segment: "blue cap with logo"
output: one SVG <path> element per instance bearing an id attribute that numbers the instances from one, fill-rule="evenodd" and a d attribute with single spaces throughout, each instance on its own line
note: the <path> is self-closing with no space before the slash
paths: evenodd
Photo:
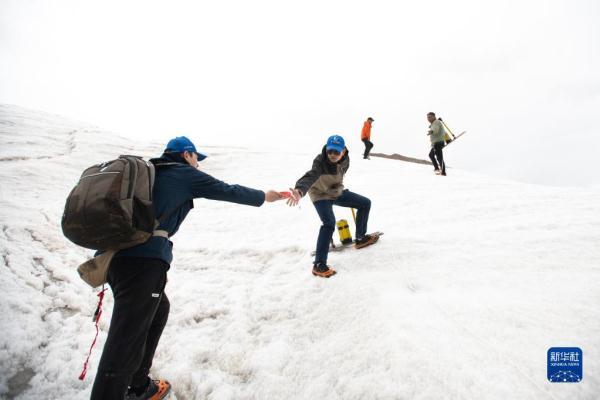
<path id="1" fill-rule="evenodd" d="M 345 147 L 345 143 L 344 138 L 338 135 L 333 135 L 328 138 L 326 145 L 326 150 L 333 150 L 337 151 L 341 153 L 344 149 Z"/>
<path id="2" fill-rule="evenodd" d="M 168 142 L 166 147 L 165 152 L 177 153 L 181 153 L 186 151 L 196 153 L 198 157 L 198 161 L 201 161 L 208 157 L 207 155 L 197 151 L 195 145 L 191 141 L 191 140 L 184 136 L 180 136 L 172 139 Z"/>

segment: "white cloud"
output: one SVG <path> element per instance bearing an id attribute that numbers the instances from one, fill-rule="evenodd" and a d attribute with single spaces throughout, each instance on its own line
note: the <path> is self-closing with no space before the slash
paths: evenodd
<path id="1" fill-rule="evenodd" d="M 449 154 L 449 164 L 537 182 L 540 168 L 532 166 L 532 160 L 556 177 L 543 183 L 578 184 L 596 180 L 593 155 L 599 152 L 598 131 L 593 122 L 600 105 L 600 56 L 597 49 L 599 5 L 592 1 L 507 2 L 433 1 L 406 4 L 398 2 L 309 2 L 295 3 L 268 1 L 200 2 L 77 2 L 7 1 L 0 8 L 0 100 L 73 116 L 133 135 L 165 138 L 182 131 L 204 143 L 226 142 L 313 145 L 334 131 L 354 140 L 353 147 L 360 149 L 358 135 L 363 119 L 373 115 L 375 151 L 397 152 L 424 157 L 428 153 L 424 113 L 432 109 L 444 117 L 456 131 L 469 130 L 464 142 Z M 571 173 L 558 180 L 557 170 L 566 168 L 547 159 L 567 159 Z M 544 155 L 535 150 L 544 142 Z M 511 145 L 501 152 L 503 142 Z"/>

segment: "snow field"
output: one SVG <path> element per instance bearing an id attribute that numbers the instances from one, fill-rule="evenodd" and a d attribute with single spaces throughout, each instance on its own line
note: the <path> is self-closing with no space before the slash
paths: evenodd
<path id="1" fill-rule="evenodd" d="M 311 259 L 320 222 L 308 198 L 302 200 L 300 208 L 289 208 L 281 202 L 257 208 L 200 199 L 174 239 L 175 254 L 166 291 L 171 303 L 170 319 L 157 350 L 152 373 L 170 380 L 179 399 L 594 399 L 600 392 L 599 370 L 600 286 L 600 190 L 596 188 L 557 188 L 504 181 L 450 168 L 446 178 L 433 175 L 431 167 L 383 159 L 361 160 L 362 143 L 346 133 L 352 160 L 345 187 L 372 199 L 369 229 L 386 232 L 377 245 L 361 250 L 352 249 L 330 255 L 329 262 L 339 273 L 328 281 L 310 275 Z M 1 281 L 0 396 L 28 399 L 87 399 L 110 320 L 112 297 L 108 290 L 98 343 L 92 356 L 88 376 L 83 382 L 76 380 L 95 333 L 91 317 L 95 309 L 96 294 L 79 279 L 75 267 L 91 253 L 69 243 L 60 232 L 60 218 L 66 196 L 85 166 L 124 154 L 159 156 L 163 143 L 139 144 L 120 136 L 53 116 L 4 105 L 0 106 L 0 221 Z M 321 148 L 263 152 L 256 149 L 211 147 L 190 133 L 191 139 L 211 156 L 200 167 L 221 180 L 263 189 L 286 190 L 306 171 Z M 584 380 L 578 384 L 550 384 L 546 379 L 546 351 L 552 346 L 578 346 L 584 351 Z M 349 209 L 336 208 L 336 217 L 353 220 Z M 452 147 L 445 154 L 451 166 Z"/>

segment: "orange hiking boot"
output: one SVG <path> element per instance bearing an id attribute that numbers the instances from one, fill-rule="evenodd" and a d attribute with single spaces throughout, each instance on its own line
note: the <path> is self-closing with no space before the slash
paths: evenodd
<path id="1" fill-rule="evenodd" d="M 328 278 L 336 274 L 337 272 L 329 267 L 329 266 L 322 264 L 315 264 L 312 270 L 312 274 L 319 277 Z"/>
<path id="2" fill-rule="evenodd" d="M 150 380 L 149 384 L 144 392 L 140 394 L 136 394 L 135 392 L 130 390 L 125 396 L 125 400 L 159 400 L 166 399 L 169 394 L 171 390 L 171 386 L 169 382 L 165 380 Z"/>
<path id="3" fill-rule="evenodd" d="M 360 249 L 366 247 L 375 243 L 379 240 L 380 235 L 376 234 L 367 234 L 360 239 L 356 241 L 355 246 L 356 249 Z"/>

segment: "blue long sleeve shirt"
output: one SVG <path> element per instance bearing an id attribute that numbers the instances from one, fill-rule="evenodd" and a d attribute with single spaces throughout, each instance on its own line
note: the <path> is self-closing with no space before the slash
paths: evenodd
<path id="1" fill-rule="evenodd" d="M 265 202 L 265 192 L 239 185 L 230 185 L 215 178 L 187 164 L 179 163 L 172 165 L 173 160 L 166 158 L 164 154 L 162 158 L 152 160 L 156 167 L 156 174 L 153 192 L 153 205 L 157 218 L 168 215 L 160 224 L 159 229 L 167 231 L 170 237 L 175 234 L 193 207 L 193 199 L 200 198 L 224 201 L 259 207 Z M 162 260 L 170 264 L 173 258 L 172 251 L 173 243 L 164 237 L 152 236 L 149 240 L 142 244 L 119 251 L 114 257 L 132 257 L 155 258 Z M 171 163 L 171 165 L 160 166 L 162 164 Z"/>

